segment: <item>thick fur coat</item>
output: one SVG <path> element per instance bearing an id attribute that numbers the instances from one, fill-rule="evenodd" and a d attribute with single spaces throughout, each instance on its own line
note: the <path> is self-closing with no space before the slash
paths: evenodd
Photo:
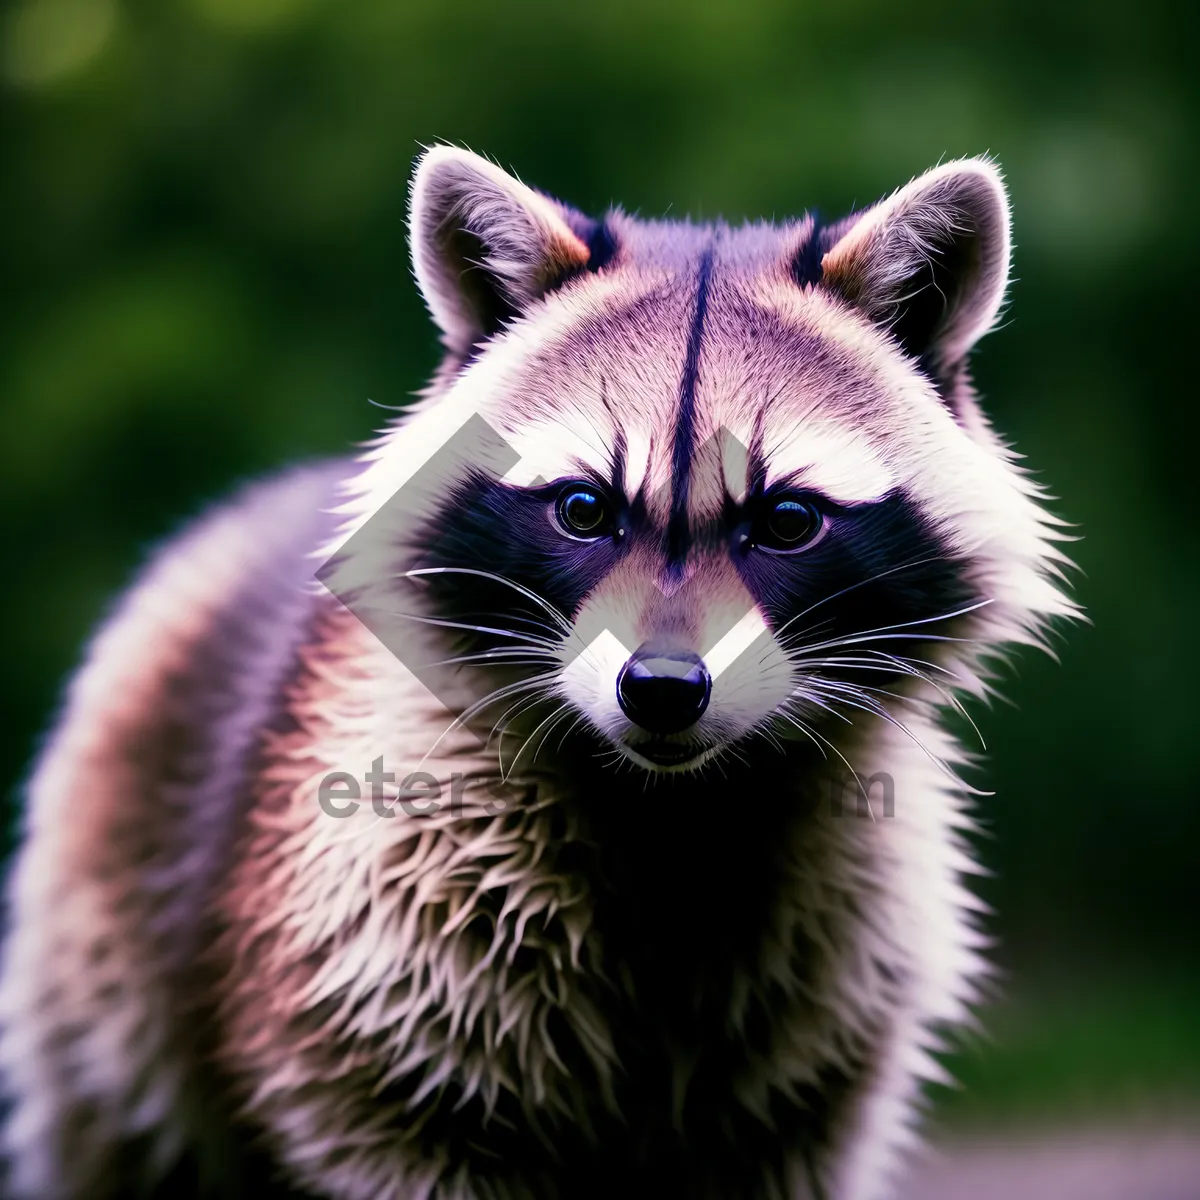
<path id="1" fill-rule="evenodd" d="M 986 975 L 970 875 L 967 757 L 939 721 L 960 696 L 987 694 L 988 665 L 1011 644 L 1042 644 L 1048 622 L 1075 610 L 1061 588 L 1060 526 L 981 413 L 967 379 L 967 352 L 996 319 L 1008 280 L 1009 213 L 998 170 L 985 160 L 946 164 L 842 223 L 732 227 L 584 217 L 465 151 L 437 146 L 420 160 L 410 209 L 415 273 L 447 351 L 429 391 L 357 458 L 301 469 L 248 489 L 162 550 L 92 642 L 29 784 L 24 842 L 12 875 L 0 1008 L 7 1195 L 50 1200 L 138 1195 L 306 1195 L 341 1200 L 576 1200 L 628 1192 L 719 1200 L 882 1200 L 893 1193 L 941 1030 L 965 1022 Z M 624 681 L 649 676 L 650 708 Z"/>

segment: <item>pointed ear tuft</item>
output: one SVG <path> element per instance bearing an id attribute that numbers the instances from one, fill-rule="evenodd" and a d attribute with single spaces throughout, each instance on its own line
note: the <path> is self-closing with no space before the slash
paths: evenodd
<path id="1" fill-rule="evenodd" d="M 889 330 L 907 352 L 916 357 L 939 384 L 950 384 L 970 348 L 995 322 L 1007 287 L 1010 253 L 1010 225 L 1007 196 L 998 169 L 985 159 L 955 161 L 928 172 L 857 218 L 851 218 L 822 260 L 822 284 L 865 312 L 874 321 Z"/>
<path id="2" fill-rule="evenodd" d="M 448 146 L 434 146 L 420 158 L 411 187 L 409 220 L 413 267 L 420 290 L 449 350 L 464 355 L 566 278 L 589 263 L 589 248 L 568 225 L 567 210 L 473 153 Z"/>

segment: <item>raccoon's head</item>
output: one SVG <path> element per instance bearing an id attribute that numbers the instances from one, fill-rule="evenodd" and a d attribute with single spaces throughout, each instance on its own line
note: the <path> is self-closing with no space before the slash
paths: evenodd
<path id="1" fill-rule="evenodd" d="M 983 159 L 947 163 L 877 205 L 829 226 L 813 218 L 741 227 L 635 220 L 618 211 L 593 220 L 529 188 L 487 161 L 456 148 L 434 147 L 419 162 L 410 213 L 415 273 L 448 354 L 428 397 L 377 445 L 360 483 L 360 519 L 400 492 L 419 529 L 406 578 L 422 580 L 422 620 L 453 639 L 452 661 L 468 669 L 490 724 L 520 719 L 526 700 L 538 723 L 523 752 L 534 756 L 553 730 L 583 728 L 646 771 L 688 771 L 751 739 L 827 741 L 830 723 L 888 713 L 898 694 L 924 688 L 980 688 L 979 656 L 1007 641 L 1035 641 L 1046 617 L 1072 608 L 1055 586 L 1054 522 L 979 412 L 966 376 L 967 353 L 998 317 L 1009 270 L 1009 210 L 999 171 Z"/>

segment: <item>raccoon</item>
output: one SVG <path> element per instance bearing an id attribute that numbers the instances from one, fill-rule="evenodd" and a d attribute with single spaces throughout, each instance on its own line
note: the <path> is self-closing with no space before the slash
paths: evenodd
<path id="1" fill-rule="evenodd" d="M 1063 525 L 977 406 L 966 359 L 1001 311 L 1011 261 L 1008 202 L 999 170 L 987 159 L 948 162 L 844 220 L 731 225 L 584 216 L 468 151 L 437 145 L 419 158 L 409 203 L 413 270 L 446 352 L 428 390 L 355 458 L 309 465 L 247 489 L 161 550 L 94 639 L 30 781 L 23 842 L 9 884 L 0 1012 L 7 1195 L 45 1200 L 140 1195 L 299 1195 L 344 1200 L 585 1200 L 624 1191 L 701 1200 L 875 1200 L 895 1194 L 943 1031 L 969 1021 L 989 977 L 979 903 L 969 892 L 973 791 L 957 773 L 972 759 L 944 720 L 966 697 L 986 697 L 1006 647 L 1037 644 L 1077 610 L 1064 585 Z"/>

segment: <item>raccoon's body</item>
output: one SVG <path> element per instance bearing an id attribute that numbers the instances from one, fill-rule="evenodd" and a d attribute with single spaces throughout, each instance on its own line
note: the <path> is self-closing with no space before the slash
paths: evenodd
<path id="1" fill-rule="evenodd" d="M 1008 215 L 998 173 L 986 162 L 950 163 L 837 226 L 731 227 L 586 219 L 466 152 L 437 147 L 424 157 L 413 185 L 415 271 L 448 352 L 428 395 L 358 459 L 306 468 L 249 490 L 164 550 L 98 635 L 30 784 L 26 839 L 10 884 L 10 929 L 0 990 L 8 1195 L 53 1198 L 254 1191 L 356 1200 L 606 1197 L 621 1189 L 684 1197 L 869 1200 L 890 1195 L 939 1027 L 964 1021 L 985 972 L 970 894 L 965 791 L 952 769 L 966 757 L 937 721 L 956 691 L 982 695 L 985 659 L 1074 609 L 1057 587 L 1054 522 L 982 418 L 965 377 L 965 355 L 997 315 L 1008 271 Z"/>

